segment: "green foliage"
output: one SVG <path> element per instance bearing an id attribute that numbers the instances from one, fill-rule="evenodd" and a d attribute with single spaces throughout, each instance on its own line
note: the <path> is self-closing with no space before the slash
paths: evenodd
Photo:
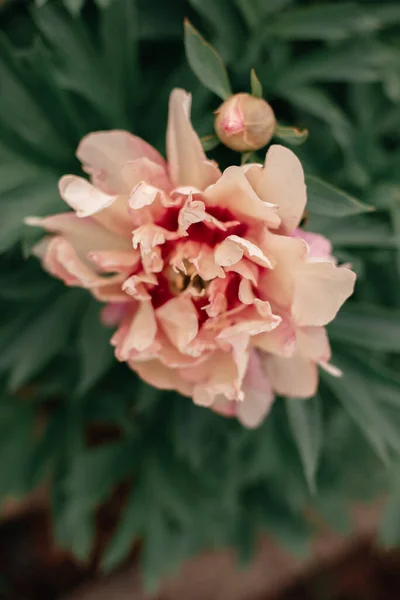
<path id="1" fill-rule="evenodd" d="M 119 524 L 103 557 L 103 568 L 112 569 L 122 561 L 136 540 L 143 540 L 143 572 L 149 586 L 187 557 L 205 548 L 233 544 L 242 560 L 250 557 L 257 535 L 264 530 L 294 553 L 305 553 L 314 530 L 304 516 L 314 507 L 334 529 L 347 530 L 346 511 L 352 501 L 378 496 L 392 489 L 380 537 L 384 544 L 399 544 L 400 364 L 400 135 L 399 7 L 397 2 L 322 2 L 313 5 L 303 0 L 169 0 L 28 1 L 15 3 L 10 0 L 0 8 L 0 267 L 0 374 L 3 392 L 0 402 L 0 454 L 6 458 L 0 477 L 0 498 L 22 496 L 46 479 L 51 487 L 56 539 L 83 560 L 92 552 L 95 529 L 94 512 L 123 482 L 130 490 Z M 293 145 L 307 172 L 309 229 L 329 236 L 340 261 L 352 263 L 359 276 L 355 294 L 329 328 L 336 363 L 346 374 L 340 380 L 324 374 L 317 398 L 308 402 L 277 399 L 269 418 L 253 432 L 177 396 L 149 388 L 124 366 L 115 364 L 108 341 L 111 332 L 98 323 L 99 306 L 80 290 L 66 288 L 42 272 L 36 260 L 28 257 L 39 233 L 24 226 L 23 217 L 65 211 L 57 190 L 57 179 L 66 172 L 80 173 L 74 152 L 82 136 L 95 129 L 128 128 L 163 150 L 168 94 L 175 85 L 192 91 L 194 125 L 211 151 L 212 111 L 232 91 L 248 91 L 250 72 L 252 93 L 266 96 L 281 124 L 275 133 L 280 142 Z M 95 445 L 87 443 L 87 433 L 98 427 L 112 429 L 112 442 L 107 436 Z M 232 153 L 214 143 L 211 154 L 223 167 L 232 162 Z M 206 41 L 188 22 L 183 29 L 185 15 L 205 34 Z"/>
<path id="2" fill-rule="evenodd" d="M 232 94 L 227 73 L 221 58 L 212 46 L 210 46 L 192 25 L 187 20 L 185 23 L 185 48 L 188 60 L 191 67 L 199 79 L 206 87 L 219 96 L 224 101 Z"/>

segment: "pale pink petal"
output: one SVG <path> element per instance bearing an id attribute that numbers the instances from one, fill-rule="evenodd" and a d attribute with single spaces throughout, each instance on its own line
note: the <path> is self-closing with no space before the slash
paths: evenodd
<path id="1" fill-rule="evenodd" d="M 243 383 L 244 398 L 242 402 L 237 403 L 237 408 L 236 413 L 239 420 L 245 427 L 254 428 L 258 426 L 264 419 L 270 410 L 274 400 L 274 393 L 270 381 L 266 376 L 262 367 L 260 358 L 257 352 L 253 350 L 250 354 L 247 371 Z"/>
<path id="2" fill-rule="evenodd" d="M 73 286 L 82 287 L 90 289 L 95 296 L 103 300 L 114 301 L 120 301 L 126 298 L 121 289 L 122 283 L 124 279 L 124 275 L 105 276 L 100 276 L 83 262 L 79 258 L 71 244 L 64 238 L 59 236 L 55 236 L 48 242 L 46 250 L 42 258 L 43 265 L 46 270 L 63 281 L 67 286 Z"/>
<path id="3" fill-rule="evenodd" d="M 248 170 L 246 174 L 258 196 L 265 202 L 276 204 L 279 208 L 279 215 L 282 221 L 282 225 L 287 232 L 293 231 L 301 221 L 307 201 L 303 169 L 299 160 L 292 151 L 280 145 L 272 145 L 266 155 L 265 164 L 263 168 L 254 167 Z"/>
<path id="4" fill-rule="evenodd" d="M 155 275 L 151 273 L 145 272 L 141 272 L 133 275 L 124 281 L 122 288 L 125 293 L 137 300 L 150 300 L 150 295 L 147 289 L 147 284 L 153 286 L 157 284 L 157 280 Z"/>
<path id="5" fill-rule="evenodd" d="M 145 362 L 138 362 L 133 360 L 129 362 L 129 366 L 147 383 L 158 389 L 165 390 L 176 390 L 181 394 L 188 397 L 192 395 L 192 385 L 182 380 L 175 369 L 162 364 L 159 360 L 152 360 Z"/>
<path id="6" fill-rule="evenodd" d="M 302 239 L 306 242 L 308 249 L 308 254 L 310 257 L 323 258 L 333 261 L 334 259 L 332 256 L 332 245 L 330 241 L 322 235 L 310 232 L 303 231 L 302 229 L 297 228 L 292 232 L 292 236 L 298 238 Z"/>
<path id="7" fill-rule="evenodd" d="M 98 189 L 84 178 L 71 175 L 65 175 L 59 181 L 59 191 L 62 198 L 76 213 L 78 217 L 86 217 L 91 216 L 113 204 L 118 196 L 107 194 Z"/>
<path id="8" fill-rule="evenodd" d="M 267 354 L 262 357 L 263 366 L 274 390 L 278 394 L 298 398 L 305 398 L 312 397 L 316 392 L 318 384 L 318 372 L 316 364 L 312 361 L 297 353 L 291 357 L 283 357 L 271 354 Z"/>
<path id="9" fill-rule="evenodd" d="M 152 162 L 149 158 L 144 157 L 136 160 L 130 161 L 123 165 L 121 171 L 121 176 L 126 183 L 126 187 L 129 192 L 139 184 L 143 182 L 147 182 L 150 185 L 162 191 L 168 192 L 172 190 L 172 185 L 169 179 L 165 163 L 164 164 Z"/>
<path id="10" fill-rule="evenodd" d="M 270 269 L 274 267 L 274 263 L 266 256 L 263 253 L 258 246 L 246 239 L 235 235 L 229 235 L 223 242 L 216 247 L 215 254 L 216 262 L 222 266 L 231 266 L 239 261 L 244 256 L 256 264 Z"/>
<path id="11" fill-rule="evenodd" d="M 203 195 L 206 205 L 210 207 L 215 206 L 228 209 L 236 217 L 249 221 L 261 222 L 271 228 L 277 228 L 280 224 L 280 220 L 276 206 L 262 201 L 255 192 L 248 181 L 244 172 L 240 167 L 232 166 L 226 169 L 218 181 L 213 185 L 207 188 Z"/>
<path id="12" fill-rule="evenodd" d="M 133 248 L 130 240 L 110 232 L 90 217 L 83 219 L 77 217 L 73 212 L 69 213 L 63 213 L 44 218 L 34 217 L 29 217 L 24 220 L 28 225 L 41 227 L 50 232 L 63 235 L 73 246 L 77 253 L 82 258 L 86 258 L 89 251 L 106 250 L 129 250 Z"/>
<path id="13" fill-rule="evenodd" d="M 343 376 L 343 372 L 337 367 L 329 363 L 321 362 L 320 361 L 319 366 L 327 372 L 332 376 L 336 377 L 340 377 Z"/>
<path id="14" fill-rule="evenodd" d="M 292 356 L 296 349 L 296 332 L 290 320 L 282 319 L 281 323 L 276 328 L 269 332 L 265 332 L 252 338 L 252 345 L 257 348 L 266 352 L 279 355 L 286 357 Z"/>
<path id="15" fill-rule="evenodd" d="M 174 240 L 180 238 L 181 234 L 169 231 L 158 225 L 152 224 L 147 224 L 139 227 L 133 231 L 132 242 L 134 250 L 139 247 L 145 252 L 151 250 L 153 247 L 164 244 L 166 240 Z"/>
<path id="16" fill-rule="evenodd" d="M 239 299 L 243 304 L 250 305 L 254 303 L 255 297 L 252 285 L 249 279 L 242 279 L 239 285 L 238 295 Z"/>
<path id="17" fill-rule="evenodd" d="M 64 201 L 75 211 L 77 216 L 81 218 L 92 217 L 107 229 L 119 235 L 129 235 L 133 228 L 133 224 L 128 212 L 127 198 L 123 196 L 110 195 L 105 193 L 90 183 L 85 179 L 71 175 L 66 175 L 59 180 L 59 192 Z"/>
<path id="18" fill-rule="evenodd" d="M 203 382 L 196 385 L 193 390 L 193 399 L 194 403 L 203 406 L 210 406 L 214 404 L 215 399 L 222 395 L 229 400 L 242 400 L 244 396 L 241 387 L 241 382 L 238 381 L 238 375 L 237 366 L 235 362 L 231 351 L 220 352 L 213 357 L 213 368 L 208 378 Z"/>
<path id="19" fill-rule="evenodd" d="M 267 331 L 271 331 L 281 323 L 281 317 L 273 314 L 270 309 L 261 319 L 256 309 L 252 307 L 248 307 L 240 316 L 241 320 L 235 324 L 227 327 L 218 335 L 218 339 L 223 340 L 227 340 L 239 334 L 244 333 L 253 336 Z"/>
<path id="20" fill-rule="evenodd" d="M 220 175 L 220 171 L 212 161 L 207 160 L 200 141 L 190 122 L 191 95 L 181 89 L 174 89 L 170 95 L 169 108 L 169 116 L 167 134 L 167 149 L 169 172 L 172 181 L 175 186 L 193 186 L 201 190 L 216 182 Z"/>
<path id="21" fill-rule="evenodd" d="M 331 353 L 329 341 L 326 331 L 324 327 L 302 327 L 297 329 L 297 345 L 299 353 L 303 356 L 319 363 L 322 362 L 327 363 L 331 357 Z"/>
<path id="22" fill-rule="evenodd" d="M 119 303 L 111 302 L 105 305 L 102 309 L 100 313 L 100 319 L 103 324 L 107 327 L 112 327 L 118 325 L 126 315 L 126 311 L 131 307 L 131 303 L 129 301 L 125 303 Z"/>
<path id="23" fill-rule="evenodd" d="M 196 336 L 198 332 L 198 315 L 192 301 L 187 297 L 178 296 L 170 300 L 156 310 L 157 317 L 163 330 L 174 346 L 180 351 L 185 353 L 189 344 Z"/>
<path id="24" fill-rule="evenodd" d="M 328 261 L 321 261 L 315 262 L 311 259 L 306 262 L 296 271 L 294 296 L 292 308 L 292 315 L 298 326 L 323 326 L 333 320 L 342 304 L 353 293 L 356 277 L 355 273 L 346 268 L 336 266 Z"/>
<path id="25" fill-rule="evenodd" d="M 122 172 L 123 166 L 127 163 L 145 157 L 151 161 L 165 168 L 165 161 L 155 149 L 142 139 L 125 131 L 113 130 L 96 132 L 85 136 L 79 145 L 76 155 L 81 162 L 83 168 L 91 177 L 94 184 L 110 194 L 129 193 L 129 188 Z"/>
<path id="26" fill-rule="evenodd" d="M 101 271 L 108 272 L 132 273 L 140 263 L 140 252 L 132 250 L 120 251 L 110 251 L 92 251 L 88 253 L 88 257 Z"/>
<path id="27" fill-rule="evenodd" d="M 252 262 L 246 259 L 247 258 L 242 258 L 240 261 L 228 267 L 224 267 L 226 272 L 236 272 L 244 278 L 249 280 L 255 286 L 257 286 L 259 278 L 259 270 L 257 266 Z"/>
<path id="28" fill-rule="evenodd" d="M 143 351 L 150 347 L 154 341 L 157 331 L 157 324 L 153 308 L 150 301 L 139 302 L 138 308 L 133 317 L 122 342 L 118 349 L 118 358 L 123 361 L 128 360 L 132 351 L 136 350 L 139 352 Z"/>
<path id="29" fill-rule="evenodd" d="M 191 261 L 195 267 L 201 278 L 205 281 L 210 281 L 216 278 L 225 278 L 225 273 L 223 268 L 216 264 L 214 257 L 213 249 L 206 245 L 202 245 L 200 251 L 196 256 L 191 259 Z"/>
<path id="30" fill-rule="evenodd" d="M 283 309 L 290 311 L 294 295 L 296 275 L 300 267 L 307 258 L 307 247 L 303 240 L 293 238 L 281 235 L 276 235 L 270 232 L 265 232 L 262 247 L 263 251 L 273 258 L 275 266 L 273 270 L 264 270 L 260 272 L 260 276 L 258 287 L 261 297 L 266 299 Z"/>

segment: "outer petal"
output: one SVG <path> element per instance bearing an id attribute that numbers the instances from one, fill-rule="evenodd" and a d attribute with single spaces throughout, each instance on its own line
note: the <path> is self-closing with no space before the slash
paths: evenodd
<path id="1" fill-rule="evenodd" d="M 316 392 L 318 384 L 318 371 L 315 363 L 297 353 L 290 358 L 286 358 L 270 354 L 263 357 L 262 362 L 267 376 L 270 380 L 272 386 L 276 393 L 290 397 L 303 398 L 312 397 Z"/>
<path id="2" fill-rule="evenodd" d="M 329 260 L 334 261 L 332 254 L 332 245 L 330 241 L 322 235 L 311 232 L 304 231 L 298 228 L 293 231 L 292 236 L 302 239 L 307 243 L 309 256 L 311 257 L 328 259 Z"/>
<path id="3" fill-rule="evenodd" d="M 179 377 L 176 369 L 170 368 L 159 361 L 160 360 L 155 359 L 145 362 L 129 361 L 129 366 L 146 382 L 159 389 L 166 390 L 176 390 L 184 396 L 191 396 L 192 392 L 192 385 L 186 382 Z"/>
<path id="4" fill-rule="evenodd" d="M 354 272 L 344 267 L 337 267 L 329 261 L 316 261 L 308 260 L 296 272 L 294 297 L 292 308 L 292 315 L 297 325 L 323 326 L 333 320 L 340 307 L 353 292 L 356 276 Z"/>
<path id="5" fill-rule="evenodd" d="M 262 200 L 279 206 L 279 215 L 282 220 L 282 225 L 287 232 L 293 231 L 301 221 L 307 200 L 303 169 L 299 160 L 292 151 L 280 145 L 272 145 L 267 152 L 264 167 L 260 169 L 256 167 L 247 170 L 247 176 L 257 194 Z"/>
<path id="6" fill-rule="evenodd" d="M 266 352 L 286 357 L 290 357 L 294 354 L 296 347 L 296 332 L 290 320 L 286 319 L 282 319 L 282 321 L 276 328 L 271 331 L 260 334 L 252 338 L 252 345 L 257 348 Z"/>
<path id="7" fill-rule="evenodd" d="M 59 188 L 60 194 L 63 199 L 76 213 L 79 218 L 92 217 L 107 229 L 119 235 L 124 235 L 129 236 L 133 228 L 133 223 L 128 212 L 128 203 L 126 197 L 108 195 L 88 182 L 86 179 L 72 175 L 66 175 L 59 180 Z"/>
<path id="8" fill-rule="evenodd" d="M 207 160 L 200 141 L 190 122 L 191 95 L 181 89 L 174 89 L 170 95 L 168 128 L 167 133 L 167 152 L 170 177 L 175 186 L 193 186 L 201 190 L 216 182 L 220 175 L 220 171 L 213 162 Z"/>
<path id="9" fill-rule="evenodd" d="M 63 213 L 44 218 L 33 217 L 29 217 L 24 221 L 29 225 L 42 227 L 49 232 L 63 235 L 73 246 L 80 258 L 86 259 L 88 252 L 99 250 L 132 250 L 132 245 L 131 240 L 112 233 L 103 227 L 92 218 L 79 219 L 73 212 L 68 213 Z"/>
<path id="10" fill-rule="evenodd" d="M 250 355 L 247 372 L 243 383 L 244 401 L 237 403 L 237 416 L 241 423 L 248 428 L 253 428 L 258 426 L 268 413 L 274 400 L 274 393 L 270 381 L 266 376 L 262 367 L 260 358 L 257 352 L 253 350 Z"/>
<path id="11" fill-rule="evenodd" d="M 123 361 L 128 360 L 131 352 L 135 350 L 140 352 L 145 350 L 153 344 L 157 331 L 157 325 L 153 308 L 150 301 L 139 302 L 139 306 L 129 326 L 126 330 L 122 340 L 117 338 L 118 332 L 114 338 L 114 342 L 118 339 L 117 350 L 117 357 Z"/>
<path id="12" fill-rule="evenodd" d="M 277 228 L 280 224 L 280 220 L 276 206 L 262 201 L 255 192 L 247 179 L 244 170 L 236 166 L 231 166 L 225 170 L 219 180 L 205 191 L 204 195 L 206 206 L 225 208 L 231 211 L 236 217 L 241 216 L 245 221 L 249 220 L 252 222 L 262 223 L 272 228 Z"/>
<path id="13" fill-rule="evenodd" d="M 331 353 L 329 341 L 325 328 L 321 327 L 303 327 L 297 329 L 297 345 L 301 355 L 319 363 L 321 362 L 326 363 L 331 359 Z"/>
<path id="14" fill-rule="evenodd" d="M 157 317 L 163 330 L 174 346 L 180 351 L 185 353 L 189 344 L 193 341 L 197 334 L 199 325 L 197 312 L 192 301 L 187 297 L 179 296 L 170 300 L 163 305 L 156 311 Z"/>
<path id="15" fill-rule="evenodd" d="M 155 149 L 142 139 L 125 131 L 113 130 L 92 133 L 83 138 L 77 150 L 77 157 L 81 161 L 83 168 L 91 177 L 94 184 L 110 194 L 128 193 L 127 184 L 121 172 L 122 167 L 130 161 L 134 161 L 146 156 L 152 162 L 165 167 L 165 161 Z"/>
<path id="16" fill-rule="evenodd" d="M 79 258 L 71 244 L 67 240 L 60 236 L 54 236 L 47 242 L 42 259 L 43 265 L 46 270 L 69 286 L 83 287 L 91 290 L 93 294 L 99 299 L 106 301 L 126 301 L 126 297 L 121 288 L 122 283 L 124 279 L 124 275 L 106 276 L 99 276 L 96 272 L 91 269 Z"/>

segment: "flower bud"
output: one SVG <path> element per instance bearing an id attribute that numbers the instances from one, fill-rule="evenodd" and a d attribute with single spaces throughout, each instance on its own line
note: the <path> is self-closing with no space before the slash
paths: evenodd
<path id="1" fill-rule="evenodd" d="M 224 102 L 216 112 L 215 129 L 218 137 L 223 144 L 232 149 L 240 152 L 253 151 L 260 149 L 268 143 L 272 137 L 276 126 L 276 122 L 274 113 L 271 107 L 264 99 L 255 97 L 244 92 L 234 95 Z"/>

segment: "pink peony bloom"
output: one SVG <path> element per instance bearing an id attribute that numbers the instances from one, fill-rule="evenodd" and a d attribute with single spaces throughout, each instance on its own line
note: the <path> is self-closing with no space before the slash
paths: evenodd
<path id="1" fill-rule="evenodd" d="M 143 380 L 160 389 L 174 390 L 222 414 L 238 417 L 245 426 L 254 427 L 267 415 L 276 393 L 302 399 L 315 395 L 318 382 L 318 365 L 338 373 L 329 363 L 330 349 L 324 326 L 331 321 L 353 290 L 356 275 L 348 268 L 336 266 L 327 239 L 298 229 L 307 201 L 302 167 L 296 156 L 286 148 L 275 144 L 268 150 L 264 165 L 232 166 L 221 173 L 215 163 L 207 159 L 190 121 L 191 96 L 178 88 L 171 93 L 167 137 L 168 164 L 158 152 L 141 139 L 123 131 L 97 132 L 84 137 L 76 153 L 91 181 L 70 174 L 62 178 L 59 185 L 62 198 L 74 211 L 48 217 L 27 219 L 28 224 L 41 226 L 50 233 L 36 248 L 45 269 L 68 285 L 87 288 L 98 300 L 104 302 L 103 319 L 106 325 L 118 325 L 111 340 L 118 360 L 125 361 Z"/>

